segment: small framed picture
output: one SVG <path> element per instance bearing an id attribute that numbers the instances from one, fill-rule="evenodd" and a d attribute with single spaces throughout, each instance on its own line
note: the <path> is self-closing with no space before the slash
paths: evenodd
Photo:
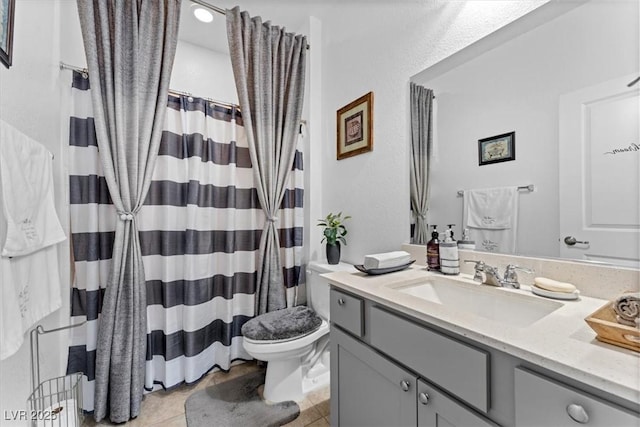
<path id="1" fill-rule="evenodd" d="M 15 0 L 0 0 L 0 60 L 8 69 L 12 64 L 13 27 L 15 10 Z"/>
<path id="2" fill-rule="evenodd" d="M 370 92 L 365 95 L 348 104 L 337 111 L 337 159 L 339 160 L 373 150 L 373 93 Z"/>
<path id="3" fill-rule="evenodd" d="M 495 163 L 515 160 L 515 131 L 478 140 L 479 166 Z"/>

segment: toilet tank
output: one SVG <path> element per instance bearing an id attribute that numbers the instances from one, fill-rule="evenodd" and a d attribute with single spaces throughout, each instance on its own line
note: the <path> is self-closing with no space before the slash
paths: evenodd
<path id="1" fill-rule="evenodd" d="M 358 271 L 351 264 L 340 262 L 339 264 L 333 265 L 313 261 L 308 263 L 306 271 L 306 284 L 307 304 L 320 316 L 325 320 L 329 320 L 329 292 L 329 282 L 320 276 L 321 274 L 338 271 L 349 271 L 354 272 Z"/>

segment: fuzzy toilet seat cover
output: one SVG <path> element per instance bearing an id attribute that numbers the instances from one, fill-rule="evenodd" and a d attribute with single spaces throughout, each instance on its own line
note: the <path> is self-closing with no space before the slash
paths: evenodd
<path id="1" fill-rule="evenodd" d="M 295 306 L 260 315 L 248 321 L 243 325 L 241 330 L 244 337 L 254 340 L 271 340 L 269 341 L 294 339 L 311 333 L 318 329 L 322 323 L 322 319 L 311 309 L 305 306 Z"/>

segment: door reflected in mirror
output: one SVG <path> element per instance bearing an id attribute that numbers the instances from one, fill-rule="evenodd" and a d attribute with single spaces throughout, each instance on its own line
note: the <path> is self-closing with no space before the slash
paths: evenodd
<path id="1" fill-rule="evenodd" d="M 515 253 L 521 255 L 580 259 L 640 267 L 640 189 L 639 84 L 626 86 L 639 76 L 639 2 L 632 0 L 613 2 L 593 0 L 583 4 L 567 6 L 561 2 L 551 2 L 489 36 L 493 43 L 479 43 L 456 54 L 469 59 L 463 62 L 453 57 L 412 77 L 411 81 L 434 91 L 434 144 L 429 176 L 430 194 L 427 221 L 429 225 L 457 224 L 455 234 L 460 236 L 465 219 L 463 215 L 463 199 L 457 191 L 534 184 L 535 192 L 519 192 Z M 478 139 L 513 132 L 517 133 L 517 156 L 515 160 L 479 166 L 478 161 Z M 566 236 L 574 236 L 576 244 L 565 244 Z"/>

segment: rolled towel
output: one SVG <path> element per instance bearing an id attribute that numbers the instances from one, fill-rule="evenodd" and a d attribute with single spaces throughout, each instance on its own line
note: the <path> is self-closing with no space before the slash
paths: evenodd
<path id="1" fill-rule="evenodd" d="M 364 267 L 369 270 L 372 269 L 378 269 L 395 267 L 406 264 L 410 262 L 410 253 L 403 251 L 393 251 L 389 252 L 376 254 L 366 255 L 364 259 Z"/>
<path id="2" fill-rule="evenodd" d="M 618 323 L 634 327 L 640 327 L 640 293 L 628 293 L 630 294 L 625 294 L 619 297 L 613 302 L 612 307 L 616 313 L 616 319 Z"/>

